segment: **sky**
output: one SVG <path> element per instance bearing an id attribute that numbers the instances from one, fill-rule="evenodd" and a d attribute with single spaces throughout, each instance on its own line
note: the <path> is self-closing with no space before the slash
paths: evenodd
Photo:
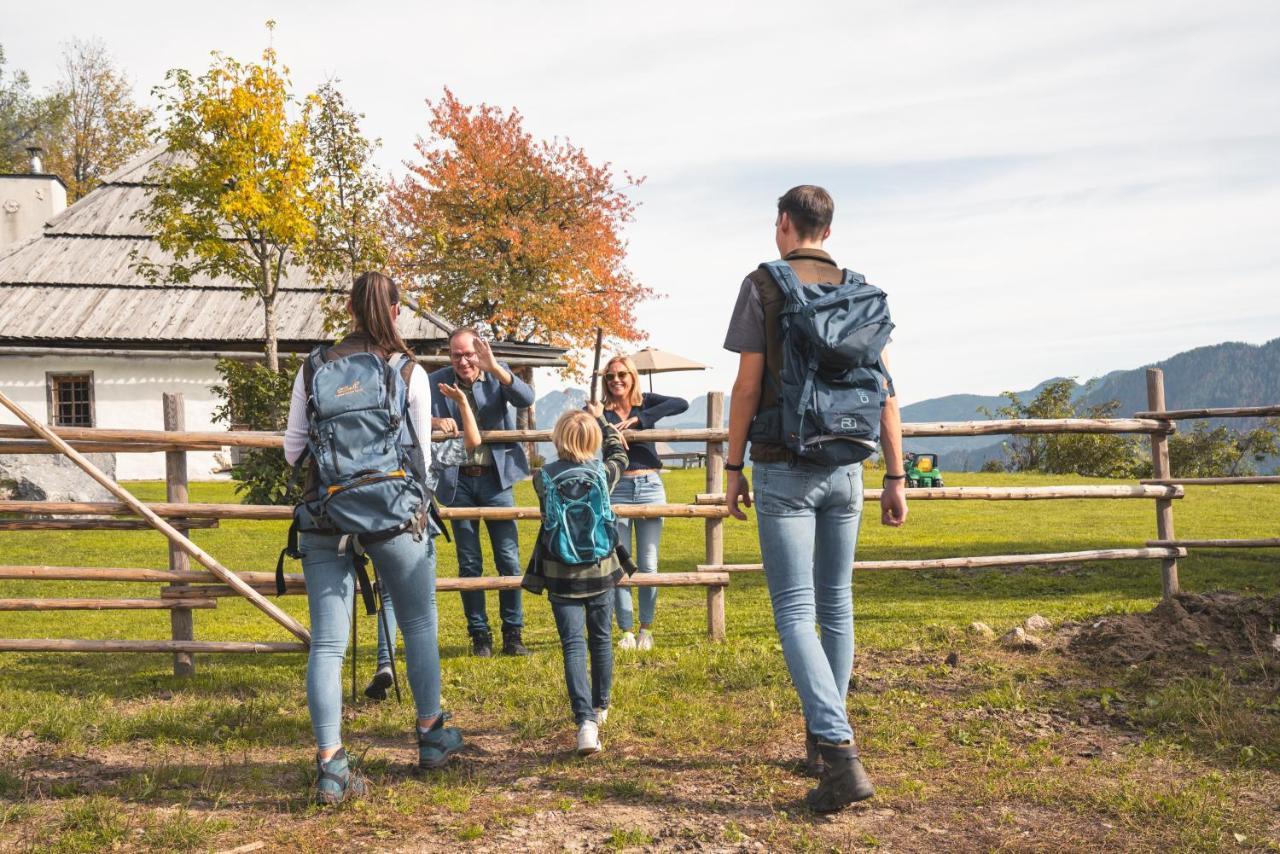
<path id="1" fill-rule="evenodd" d="M 660 375 L 655 390 L 687 396 L 731 388 L 737 356 L 721 349 L 728 318 L 744 275 L 776 254 L 773 226 L 777 197 L 796 183 L 820 183 L 837 202 L 828 251 L 887 292 L 896 326 L 891 353 L 895 382 L 904 404 L 953 392 L 993 394 L 1059 376 L 1089 377 L 1151 363 L 1190 348 L 1230 340 L 1260 343 L 1280 335 L 1280 4 L 1272 0 L 1048 2 L 1033 0 L 759 3 L 432 3 L 222 2 L 214 6 L 166 3 L 13 4 L 0 35 L 11 68 L 25 68 L 38 88 L 54 81 L 61 44 L 73 37 L 102 39 L 144 98 L 174 66 L 203 71 L 212 50 L 253 59 L 271 39 L 301 92 L 334 76 L 381 146 L 377 165 L 398 177 L 427 123 L 426 101 L 449 87 L 464 102 L 519 108 L 534 136 L 568 138 L 596 161 L 647 179 L 630 194 L 640 207 L 626 232 L 629 269 L 662 296 L 638 311 L 646 343 L 708 364 L 709 372 Z M 540 392 L 564 384 L 549 373 L 538 378 Z"/>

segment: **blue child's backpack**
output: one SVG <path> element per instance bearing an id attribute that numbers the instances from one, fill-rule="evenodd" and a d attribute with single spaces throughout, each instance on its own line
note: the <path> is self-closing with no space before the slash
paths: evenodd
<path id="1" fill-rule="evenodd" d="M 312 467 L 303 501 L 296 508 L 288 544 L 277 565 L 277 591 L 283 593 L 283 555 L 298 557 L 297 531 L 342 535 L 340 551 L 350 545 L 357 556 L 359 578 L 367 607 L 372 603 L 362 559 L 363 544 L 388 539 L 410 530 L 418 537 L 426 527 L 428 508 L 416 433 L 407 408 L 407 377 L 413 366 L 407 355 L 397 353 L 386 360 L 374 352 L 356 352 L 340 355 L 323 346 L 313 350 L 303 368 L 307 393 L 308 447 L 296 465 L 301 468 L 310 457 Z"/>
<path id="2" fill-rule="evenodd" d="M 552 475 L 546 466 L 539 473 L 543 488 L 543 504 L 541 540 L 546 556 L 564 565 L 575 566 L 595 564 L 613 554 L 618 544 L 615 513 L 612 509 L 604 465 L 599 459 L 569 466 Z"/>
<path id="3" fill-rule="evenodd" d="M 780 318 L 782 349 L 778 412 L 760 412 L 751 436 L 780 442 L 804 460 L 824 465 L 842 465 L 861 461 L 875 451 L 879 440 L 880 417 L 886 394 L 885 383 L 889 379 L 880 357 L 893 328 L 884 292 L 866 282 L 861 275 L 845 269 L 839 285 L 802 285 L 787 261 L 775 261 L 761 265 L 777 283 L 786 300 Z"/>

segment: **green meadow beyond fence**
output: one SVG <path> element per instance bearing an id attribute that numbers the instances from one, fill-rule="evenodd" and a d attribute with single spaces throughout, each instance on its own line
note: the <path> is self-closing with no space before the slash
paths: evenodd
<path id="1" fill-rule="evenodd" d="M 173 654 L 176 675 L 193 674 L 196 654 L 305 651 L 310 639 L 308 630 L 266 598 L 276 591 L 272 572 L 232 572 L 188 538 L 190 530 L 217 526 L 221 520 L 288 520 L 293 509 L 286 506 L 190 503 L 188 493 L 186 453 L 227 448 L 282 448 L 282 434 L 261 432 L 186 432 L 181 394 L 163 396 L 165 431 L 47 427 L 0 393 L 0 402 L 23 422 L 22 426 L 0 426 L 0 454 L 64 454 L 118 500 L 104 502 L 0 501 L 0 530 L 98 530 L 154 528 L 169 540 L 169 569 L 83 566 L 0 566 L 0 579 L 148 582 L 160 584 L 156 598 L 44 598 L 0 599 L 0 611 L 155 610 L 169 613 L 171 637 L 167 640 L 0 638 L 0 652 L 148 652 Z M 1169 468 L 1168 438 L 1179 419 L 1280 416 L 1280 405 L 1167 411 L 1161 370 L 1147 370 L 1148 409 L 1132 418 L 995 420 L 903 424 L 906 437 L 1084 433 L 1147 434 L 1151 443 L 1154 477 L 1131 484 L 994 487 L 968 486 L 909 489 L 909 501 L 1151 500 L 1155 507 L 1155 537 L 1129 547 L 1032 554 L 970 555 L 924 560 L 857 561 L 859 570 L 927 570 L 1127 560 L 1159 560 L 1164 597 L 1178 593 L 1178 561 L 1191 548 L 1263 548 L 1280 546 L 1280 539 L 1193 539 L 1174 534 L 1174 502 L 1184 497 L 1183 484 L 1280 483 L 1280 477 L 1178 478 Z M 700 586 L 706 589 L 706 633 L 714 641 L 726 635 L 725 598 L 733 573 L 763 570 L 762 564 L 724 564 L 724 519 L 729 514 L 722 488 L 726 439 L 722 392 L 708 394 L 707 428 L 627 431 L 627 438 L 651 442 L 702 442 L 706 444 L 706 490 L 687 504 L 619 505 L 614 510 L 623 518 L 700 518 L 705 520 L 705 561 L 682 572 L 638 574 L 622 582 L 632 586 Z M 220 597 L 241 596 L 296 637 L 294 642 L 196 641 L 195 611 L 216 609 Z M 85 453 L 163 453 L 166 457 L 166 502 L 143 503 L 94 466 Z M 536 506 L 501 508 L 441 508 L 445 519 L 534 519 L 539 515 Z M 518 577 L 438 578 L 437 590 L 494 590 L 520 586 Z M 549 442 L 550 430 L 485 431 L 485 442 Z M 286 594 L 305 594 L 303 575 L 286 575 Z M 880 490 L 868 489 L 864 500 L 876 503 Z"/>

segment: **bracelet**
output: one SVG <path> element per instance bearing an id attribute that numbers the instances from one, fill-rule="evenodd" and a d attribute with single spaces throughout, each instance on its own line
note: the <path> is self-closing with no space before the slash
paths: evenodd
<path id="1" fill-rule="evenodd" d="M 734 464 L 726 462 L 724 466 L 725 471 L 732 472 L 742 472 L 744 469 L 744 464 Z"/>
<path id="2" fill-rule="evenodd" d="M 906 474 L 896 475 L 889 475 L 887 474 L 883 476 L 883 480 L 888 481 L 895 481 L 906 480 Z"/>

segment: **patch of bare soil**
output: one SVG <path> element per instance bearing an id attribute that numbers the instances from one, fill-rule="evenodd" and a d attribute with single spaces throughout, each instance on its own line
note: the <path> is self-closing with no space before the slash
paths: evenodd
<path id="1" fill-rule="evenodd" d="M 1213 668 L 1235 669 L 1244 664 L 1259 664 L 1269 668 L 1280 664 L 1280 597 L 1249 597 L 1227 592 L 1181 594 L 1145 613 L 1107 616 L 1079 628 L 1066 645 L 1070 652 L 1101 664 L 1124 666 L 1146 662 L 1164 664 L 1183 672 L 1205 672 Z"/>

